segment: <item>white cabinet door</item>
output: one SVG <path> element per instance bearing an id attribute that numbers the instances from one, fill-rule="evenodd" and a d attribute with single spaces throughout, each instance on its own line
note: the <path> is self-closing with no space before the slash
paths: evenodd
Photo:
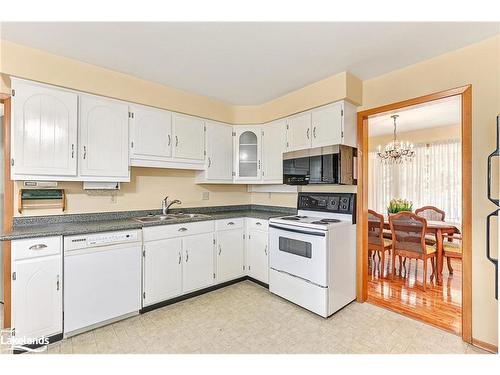
<path id="1" fill-rule="evenodd" d="M 233 163 L 233 146 L 232 127 L 223 124 L 207 121 L 206 126 L 206 147 L 207 151 L 206 168 L 206 172 L 205 179 L 209 181 L 232 181 Z"/>
<path id="2" fill-rule="evenodd" d="M 149 107 L 139 106 L 132 106 L 130 109 L 132 116 L 130 120 L 131 140 L 130 144 L 131 158 L 134 159 L 157 160 L 171 157 L 172 153 L 172 112 Z"/>
<path id="3" fill-rule="evenodd" d="M 287 140 L 287 151 L 293 151 L 310 148 L 311 146 L 311 113 L 310 112 L 294 116 L 288 119 Z"/>
<path id="4" fill-rule="evenodd" d="M 13 165 L 11 170 L 13 179 L 19 179 L 16 175 L 29 175 L 76 176 L 77 172 L 76 162 L 77 152 L 77 132 L 78 108 L 77 95 L 74 93 L 20 81 L 13 79 L 13 87 L 15 94 L 12 99 L 13 110 L 12 123 L 12 153 Z"/>
<path id="5" fill-rule="evenodd" d="M 342 142 L 342 102 L 338 102 L 331 105 L 325 106 L 312 111 L 312 147 L 320 147 L 332 145 L 341 144 Z"/>
<path id="6" fill-rule="evenodd" d="M 123 103 L 102 98 L 82 95 L 80 101 L 80 175 L 84 177 L 97 177 L 108 178 L 112 181 L 116 178 L 129 178 L 128 140 L 129 136 L 128 128 L 128 105 Z"/>
<path id="7" fill-rule="evenodd" d="M 247 253 L 248 275 L 251 277 L 267 284 L 268 282 L 269 267 L 268 254 L 268 233 L 263 231 L 253 230 L 248 231 Z"/>
<path id="8" fill-rule="evenodd" d="M 262 180 L 268 183 L 283 183 L 283 153 L 286 149 L 286 120 L 281 120 L 262 126 Z"/>
<path id="9" fill-rule="evenodd" d="M 149 242 L 144 243 L 143 280 L 143 305 L 145 306 L 160 302 L 182 294 L 182 242 L 181 238 L 175 238 Z"/>
<path id="10" fill-rule="evenodd" d="M 12 263 L 12 326 L 15 330 L 17 338 L 24 336 L 31 338 L 48 337 L 62 332 L 62 260 L 60 255 L 19 260 Z"/>
<path id="11" fill-rule="evenodd" d="M 183 257 L 183 294 L 212 285 L 214 281 L 214 237 L 213 233 L 207 233 L 190 236 L 182 237 Z"/>
<path id="12" fill-rule="evenodd" d="M 173 125 L 173 156 L 177 159 L 188 159 L 203 162 L 204 160 L 204 120 L 199 118 L 174 113 L 172 117 Z"/>
<path id="13" fill-rule="evenodd" d="M 216 249 L 217 253 L 217 281 L 222 282 L 237 278 L 244 275 L 244 228 L 239 229 L 219 231 L 217 234 L 217 245 Z"/>
<path id="14" fill-rule="evenodd" d="M 261 171 L 262 166 L 261 155 L 261 126 L 255 126 L 245 127 L 241 126 L 234 126 L 235 138 L 234 142 L 235 156 L 235 181 L 248 182 L 258 182 L 262 180 Z"/>

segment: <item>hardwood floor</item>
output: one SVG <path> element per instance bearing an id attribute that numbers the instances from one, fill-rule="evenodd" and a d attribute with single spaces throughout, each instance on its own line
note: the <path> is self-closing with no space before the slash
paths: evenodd
<path id="1" fill-rule="evenodd" d="M 390 268 L 390 259 L 385 260 L 385 278 L 380 278 L 378 269 L 379 259 L 375 257 L 375 268 L 371 258 L 369 262 L 368 295 L 368 302 L 446 330 L 459 335 L 461 334 L 462 306 L 462 264 L 460 260 L 452 259 L 453 275 L 449 275 L 445 260 L 443 271 L 443 282 L 441 286 L 437 285 L 434 281 L 429 283 L 430 275 L 428 274 L 427 292 L 423 292 L 422 277 L 423 262 L 412 260 L 411 264 L 407 259 L 406 265 L 408 271 L 405 278 L 404 269 L 401 277 L 397 275 L 391 281 Z M 396 269 L 399 274 L 399 261 L 396 259 Z"/>

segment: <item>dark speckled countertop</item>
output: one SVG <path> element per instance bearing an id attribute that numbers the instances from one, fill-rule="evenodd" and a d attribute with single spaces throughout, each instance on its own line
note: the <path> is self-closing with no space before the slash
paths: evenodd
<path id="1" fill-rule="evenodd" d="M 198 213 L 208 215 L 208 217 L 186 218 L 171 220 L 167 222 L 141 223 L 132 218 L 136 217 L 145 216 L 149 214 L 159 214 L 161 210 L 153 210 L 81 214 L 26 217 L 15 217 L 12 231 L 0 233 L 0 241 L 61 235 L 70 235 L 136 229 L 140 229 L 148 226 L 167 225 L 199 221 L 213 220 L 242 217 L 247 217 L 267 220 L 272 217 L 295 214 L 296 210 L 292 208 L 256 205 L 238 205 L 236 206 L 223 206 L 180 209 L 174 209 L 170 212 Z"/>

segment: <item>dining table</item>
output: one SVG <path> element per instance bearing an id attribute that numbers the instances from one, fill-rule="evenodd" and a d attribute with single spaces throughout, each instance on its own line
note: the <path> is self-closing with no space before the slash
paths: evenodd
<path id="1" fill-rule="evenodd" d="M 436 278 L 438 285 L 442 284 L 443 256 L 443 246 L 444 236 L 456 234 L 460 232 L 459 226 L 455 223 L 443 221 L 439 221 L 427 220 L 427 225 L 426 234 L 430 235 L 434 235 L 436 239 L 437 267 L 437 273 Z M 384 215 L 384 229 L 390 230 L 389 219 L 388 215 Z"/>

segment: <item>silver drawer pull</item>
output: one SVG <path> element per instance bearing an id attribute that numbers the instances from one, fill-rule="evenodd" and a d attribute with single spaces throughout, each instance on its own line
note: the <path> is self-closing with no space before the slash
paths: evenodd
<path id="1" fill-rule="evenodd" d="M 256 225 L 261 226 L 262 224 L 263 223 L 257 222 L 256 221 Z"/>
<path id="2" fill-rule="evenodd" d="M 41 250 L 47 248 L 47 245 L 43 244 L 35 244 L 37 245 L 33 245 L 29 247 L 29 250 Z"/>
<path id="3" fill-rule="evenodd" d="M 189 259 L 189 254 L 187 249 L 186 251 L 186 263 L 187 263 Z"/>
<path id="4" fill-rule="evenodd" d="M 179 255 L 178 264 L 181 264 L 181 258 L 182 260 L 181 253 L 182 252 L 179 252 Z"/>
<path id="5" fill-rule="evenodd" d="M 221 245 L 219 245 L 219 251 L 218 255 L 220 256 L 221 255 L 221 251 L 222 251 Z"/>
<path id="6" fill-rule="evenodd" d="M 267 246 L 266 244 L 264 251 L 266 256 L 267 256 Z"/>
<path id="7" fill-rule="evenodd" d="M 182 227 L 178 229 L 178 231 L 183 232 L 189 230 L 187 228 L 183 227 Z"/>
<path id="8" fill-rule="evenodd" d="M 235 225 L 235 223 L 233 222 L 228 222 L 227 225 Z"/>

